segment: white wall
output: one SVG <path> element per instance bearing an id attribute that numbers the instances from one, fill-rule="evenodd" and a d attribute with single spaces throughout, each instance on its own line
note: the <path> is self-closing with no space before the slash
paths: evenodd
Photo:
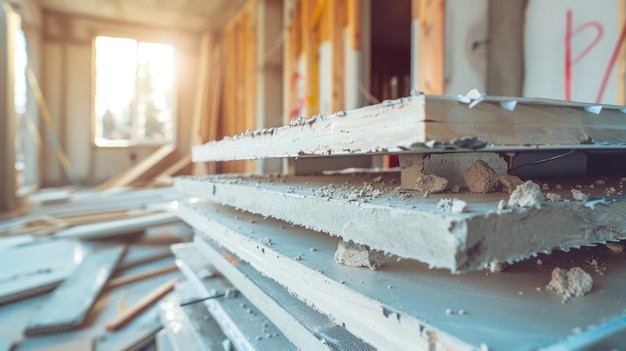
<path id="1" fill-rule="evenodd" d="M 565 73 L 566 49 L 566 20 L 568 9 L 572 14 L 571 58 L 575 58 L 594 42 L 597 35 L 599 40 L 586 56 L 571 67 L 571 99 L 575 101 L 595 102 L 605 73 L 618 38 L 619 28 L 618 0 L 589 1 L 585 0 L 552 1 L 538 0 L 529 0 L 526 16 L 525 33 L 525 73 L 524 96 L 565 99 L 566 77 Z M 613 67 L 601 103 L 616 103 L 616 68 Z M 603 31 L 600 36 L 595 26 L 601 27 Z"/>

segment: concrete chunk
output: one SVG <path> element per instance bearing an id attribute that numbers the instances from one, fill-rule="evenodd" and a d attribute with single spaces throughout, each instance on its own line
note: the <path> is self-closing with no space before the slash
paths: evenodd
<path id="1" fill-rule="evenodd" d="M 509 207 L 517 207 L 528 208 L 533 207 L 539 209 L 542 207 L 542 203 L 544 197 L 539 185 L 531 181 L 527 181 L 521 185 L 517 186 L 515 190 L 510 196 L 507 205 Z"/>
<path id="2" fill-rule="evenodd" d="M 345 265 L 359 267 L 368 267 L 373 270 L 377 269 L 384 263 L 387 258 L 387 255 L 381 251 L 371 250 L 368 246 L 357 244 L 351 241 L 339 241 L 338 248 L 334 256 L 336 262 Z"/>
<path id="3" fill-rule="evenodd" d="M 523 182 L 519 177 L 512 175 L 500 175 L 499 178 L 500 183 L 502 186 L 504 191 L 510 194 L 514 191 L 517 186 L 523 184 Z"/>
<path id="4" fill-rule="evenodd" d="M 499 183 L 499 178 L 495 171 L 483 160 L 477 160 L 468 168 L 463 173 L 465 182 L 472 193 L 488 193 L 493 192 L 496 190 Z"/>
<path id="5" fill-rule="evenodd" d="M 436 193 L 444 191 L 447 187 L 448 181 L 447 179 L 433 174 L 429 174 L 427 175 L 422 175 L 418 176 L 416 182 L 415 186 L 415 190 L 426 193 Z"/>

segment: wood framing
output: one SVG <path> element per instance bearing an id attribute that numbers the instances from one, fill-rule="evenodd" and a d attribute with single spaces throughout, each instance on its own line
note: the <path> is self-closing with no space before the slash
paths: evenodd
<path id="1" fill-rule="evenodd" d="M 505 151 L 535 148 L 559 149 L 566 148 L 623 148 L 626 141 L 626 127 L 623 122 L 626 115 L 620 106 L 596 105 L 550 100 L 482 96 L 475 100 L 466 97 L 417 95 L 345 112 L 339 112 L 329 116 L 300 119 L 289 126 L 252 131 L 236 136 L 194 147 L 192 157 L 194 162 L 238 160 L 274 157 L 299 157 L 309 155 L 341 155 L 378 153 L 428 152 L 452 150 L 468 150 Z"/>
<path id="2" fill-rule="evenodd" d="M 176 147 L 172 143 L 161 147 L 143 160 L 132 167 L 97 187 L 96 190 L 101 191 L 121 187 L 127 186 L 137 181 L 146 179 L 151 175 L 159 175 L 159 166 L 162 170 L 168 168 L 167 160 L 176 152 Z"/>
<path id="3" fill-rule="evenodd" d="M 445 70 L 444 66 L 445 60 L 445 0 L 412 0 L 413 37 L 412 42 L 413 51 L 412 64 L 413 87 L 428 94 L 445 94 Z"/>
<path id="4" fill-rule="evenodd" d="M 4 2 L 0 7 L 0 137 L 0 212 L 9 212 L 15 209 L 18 204 L 16 182 L 15 157 L 15 135 L 17 123 L 14 102 L 14 57 L 13 52 L 15 32 L 19 25 L 19 19 L 8 3 Z"/>

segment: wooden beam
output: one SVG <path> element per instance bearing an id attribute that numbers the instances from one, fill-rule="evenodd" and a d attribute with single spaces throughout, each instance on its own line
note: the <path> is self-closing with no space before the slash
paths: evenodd
<path id="1" fill-rule="evenodd" d="M 16 192 L 15 149 L 16 115 L 14 103 L 14 43 L 15 31 L 18 27 L 19 23 L 19 19 L 8 3 L 3 3 L 0 9 L 0 114 L 0 161 L 0 212 L 9 212 L 16 209 L 18 204 Z"/>
<path id="2" fill-rule="evenodd" d="M 414 37 L 412 41 L 413 52 L 418 54 L 412 58 L 413 62 L 412 68 L 418 72 L 411 72 L 417 75 L 417 85 L 415 88 L 428 94 L 445 94 L 445 54 L 444 50 L 445 46 L 445 0 L 412 0 L 412 14 L 414 30 L 413 29 Z"/>
<path id="3" fill-rule="evenodd" d="M 125 276 L 120 277 L 109 280 L 104 289 L 114 289 L 126 285 L 158 276 L 173 272 L 178 271 L 178 268 L 175 264 L 170 266 L 164 267 L 149 271 L 133 275 Z"/>
<path id="4" fill-rule="evenodd" d="M 345 101 L 344 97 L 345 89 L 345 54 L 346 49 L 345 42 L 346 17 L 347 15 L 346 2 L 343 0 L 329 0 L 328 13 L 329 20 L 328 21 L 330 35 L 332 64 L 331 71 L 331 103 L 331 111 L 340 111 L 345 109 Z"/>
<path id="5" fill-rule="evenodd" d="M 161 167 L 165 168 L 167 166 L 164 162 L 172 155 L 175 153 L 176 149 L 175 145 L 171 144 L 162 146 L 146 158 L 130 168 L 97 187 L 96 190 L 101 191 L 127 186 L 139 180 L 144 180 L 149 173 L 157 174 L 160 172 L 155 167 Z"/>
<path id="6" fill-rule="evenodd" d="M 522 96 L 524 76 L 524 31 L 526 0 L 507 3 L 495 0 L 490 0 L 489 5 L 489 43 L 483 43 L 488 46 L 487 83 L 486 94 L 505 96 Z"/>

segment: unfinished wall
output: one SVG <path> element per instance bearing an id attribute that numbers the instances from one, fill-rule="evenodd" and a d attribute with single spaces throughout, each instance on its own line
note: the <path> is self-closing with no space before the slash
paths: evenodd
<path id="1" fill-rule="evenodd" d="M 620 0 L 594 1 L 575 0 L 567 1 L 546 1 L 530 0 L 527 8 L 525 28 L 525 80 L 524 95 L 530 96 L 612 104 L 618 102 L 617 90 L 620 83 L 623 87 L 623 77 L 618 79 L 614 52 L 619 51 L 623 39 L 619 40 L 623 25 L 620 17 Z"/>
<path id="2" fill-rule="evenodd" d="M 45 12 L 42 30 L 42 51 L 45 58 L 42 63 L 42 89 L 49 106 L 62 147 L 65 149 L 78 177 L 83 184 L 92 185 L 100 183 L 127 169 L 152 153 L 159 146 L 107 147 L 97 147 L 93 141 L 93 80 L 92 76 L 93 58 L 92 42 L 96 35 L 105 35 L 135 38 L 141 40 L 172 44 L 175 49 L 176 79 L 178 88 L 177 99 L 176 145 L 181 155 L 187 153 L 190 148 L 190 122 L 193 109 L 194 90 L 196 86 L 196 74 L 198 62 L 200 35 L 195 33 L 152 28 L 144 26 L 113 22 L 52 12 Z M 69 183 L 54 153 L 49 146 L 49 141 L 45 137 L 43 159 L 43 186 L 63 185 Z"/>

